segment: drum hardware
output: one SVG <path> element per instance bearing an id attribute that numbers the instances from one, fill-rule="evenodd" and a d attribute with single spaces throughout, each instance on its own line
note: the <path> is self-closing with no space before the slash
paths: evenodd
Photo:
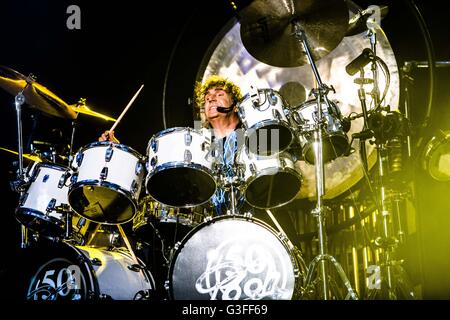
<path id="1" fill-rule="evenodd" d="M 323 299 L 327 301 L 330 297 L 329 275 L 326 262 L 330 261 L 337 271 L 348 292 L 347 298 L 358 299 L 356 293 L 352 288 L 349 281 L 342 268 L 335 258 L 326 253 L 327 249 L 326 236 L 324 227 L 326 208 L 322 203 L 325 190 L 325 185 L 323 153 L 323 130 L 324 122 L 322 106 L 323 101 L 330 110 L 332 108 L 327 96 L 328 92 L 333 89 L 323 83 L 320 76 L 313 57 L 311 53 L 306 33 L 300 21 L 293 21 L 294 33 L 295 38 L 301 43 L 306 54 L 317 82 L 317 88 L 312 90 L 317 102 L 316 107 L 317 118 L 313 134 L 314 136 L 314 151 L 317 201 L 316 208 L 312 209 L 312 214 L 317 220 L 319 247 L 319 255 L 314 258 L 311 262 L 306 279 L 305 288 L 309 289 L 309 285 L 313 285 L 312 276 L 318 263 L 319 265 Z"/>
<path id="2" fill-rule="evenodd" d="M 354 133 L 351 137 L 360 139 L 360 154 L 363 168 L 367 177 L 368 167 L 365 149 L 365 140 L 375 138 L 369 142 L 377 147 L 377 187 L 378 195 L 374 197 L 374 202 L 382 217 L 382 233 L 374 241 L 375 246 L 382 249 L 381 262 L 376 268 L 377 285 L 369 287 L 368 299 L 374 299 L 380 294 L 382 299 L 398 299 L 397 290 L 401 290 L 406 299 L 414 299 L 414 294 L 400 262 L 394 260 L 395 250 L 399 241 L 392 233 L 392 212 L 398 209 L 398 196 L 394 201 L 394 206 L 389 200 L 389 189 L 396 190 L 402 182 L 397 175 L 395 183 L 388 184 L 389 174 L 395 174 L 402 170 L 402 148 L 404 137 L 409 134 L 409 126 L 407 120 L 399 112 L 389 112 L 389 106 L 382 106 L 389 84 L 389 71 L 385 63 L 376 55 L 377 41 L 377 27 L 376 22 L 371 22 L 371 28 L 368 22 L 368 35 L 371 45 L 371 49 L 364 49 L 362 54 L 346 67 L 347 73 L 350 65 L 352 70 L 360 69 L 360 79 L 365 79 L 363 67 L 371 62 L 372 81 L 360 81 L 360 87 L 357 92 L 360 100 L 364 119 L 364 125 L 361 133 Z M 366 94 L 363 87 L 366 82 L 374 84 L 371 94 L 374 104 L 374 108 L 368 112 L 365 98 Z M 383 68 L 387 79 L 385 88 L 382 98 L 380 95 L 377 62 Z M 370 190 L 373 190 L 370 179 L 367 179 Z M 399 220 L 401 212 L 397 212 Z M 389 161 L 393 161 L 390 165 Z"/>
<path id="3" fill-rule="evenodd" d="M 271 210 L 267 209 L 266 208 L 266 212 L 275 225 L 279 232 L 281 236 L 280 238 L 284 240 L 287 244 L 289 249 L 293 252 L 296 252 L 296 255 L 300 257 L 302 259 L 299 259 L 301 264 L 299 272 L 303 279 L 302 283 L 305 283 L 306 277 L 308 273 L 308 268 L 303 258 L 303 255 L 301 251 L 294 245 L 285 232 L 272 213 Z M 300 295 L 303 296 L 305 292 L 304 293 L 305 288 L 303 287 L 299 290 L 301 290 Z"/>

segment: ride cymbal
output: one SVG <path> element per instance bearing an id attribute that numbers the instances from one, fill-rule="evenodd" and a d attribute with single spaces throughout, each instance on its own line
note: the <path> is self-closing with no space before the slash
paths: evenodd
<path id="1" fill-rule="evenodd" d="M 313 58 L 317 60 L 325 56 L 338 46 L 348 29 L 349 14 L 347 6 L 344 0 L 329 0 L 325 1 L 311 0 L 255 0 L 239 12 L 239 17 L 241 38 L 244 46 L 253 57 L 266 64 L 278 67 L 298 67 L 308 63 L 308 58 L 302 44 L 294 35 L 294 24 L 299 25 L 306 35 L 306 39 L 311 50 Z"/>

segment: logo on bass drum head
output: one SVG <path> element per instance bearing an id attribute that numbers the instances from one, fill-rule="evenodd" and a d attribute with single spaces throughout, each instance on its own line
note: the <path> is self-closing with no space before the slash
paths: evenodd
<path id="1" fill-rule="evenodd" d="M 86 284 L 85 279 L 81 271 L 79 266 L 72 264 L 69 260 L 62 258 L 55 258 L 43 264 L 32 278 L 31 282 L 28 289 L 27 300 L 79 300 L 86 299 Z"/>

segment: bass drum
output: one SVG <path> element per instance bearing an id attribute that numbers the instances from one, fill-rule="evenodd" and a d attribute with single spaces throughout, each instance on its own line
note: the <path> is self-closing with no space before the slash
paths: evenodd
<path id="1" fill-rule="evenodd" d="M 258 219 L 239 216 L 228 215 L 214 218 L 200 225 L 191 231 L 176 248 L 169 271 L 169 290 L 170 298 L 176 300 L 288 300 L 300 298 L 304 275 L 304 263 L 299 255 L 295 255 L 293 250 L 289 250 L 286 241 L 279 238 L 271 227 Z"/>
<path id="2" fill-rule="evenodd" d="M 118 248 L 111 250 L 82 246 L 74 246 L 67 243 L 52 243 L 49 245 L 43 245 L 33 248 L 29 248 L 23 258 L 28 260 L 28 264 L 22 264 L 26 268 L 21 273 L 23 278 L 26 279 L 24 284 L 26 300 L 96 300 L 101 299 L 124 300 L 136 300 L 149 299 L 152 295 L 155 285 L 152 275 L 139 260 L 139 266 L 134 263 L 127 250 Z"/>

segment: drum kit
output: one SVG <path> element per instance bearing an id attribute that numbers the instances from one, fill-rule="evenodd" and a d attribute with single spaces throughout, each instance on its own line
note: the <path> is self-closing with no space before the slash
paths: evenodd
<path id="1" fill-rule="evenodd" d="M 17 114 L 19 167 L 18 178 L 13 184 L 20 197 L 15 214 L 23 229 L 23 248 L 30 246 L 25 231 L 30 230 L 36 235 L 51 240 L 52 250 L 40 250 L 38 256 L 39 265 L 28 285 L 25 297 L 32 300 L 78 299 L 152 299 L 158 285 L 144 262 L 134 254 L 141 242 L 149 242 L 152 237 L 173 237 L 174 241 L 167 250 L 162 249 L 168 270 L 164 285 L 169 299 L 275 299 L 303 299 L 310 293 L 317 263 L 321 287 L 315 297 L 330 299 L 328 261 L 336 267 L 351 300 L 357 297 L 339 263 L 327 253 L 326 236 L 324 231 L 325 207 L 322 200 L 325 188 L 324 164 L 349 154 L 351 145 L 347 136 L 350 120 L 344 118 L 336 104 L 326 96 L 333 89 L 322 82 L 314 62 L 335 48 L 348 30 L 348 10 L 344 1 L 310 2 L 304 6 L 298 1 L 292 11 L 275 1 L 254 1 L 241 12 L 241 33 L 244 44 L 251 54 L 270 65 L 288 67 L 309 64 L 315 74 L 317 86 L 312 93 L 314 98 L 296 107 L 289 106 L 279 92 L 271 89 L 254 88 L 237 104 L 238 114 L 244 129 L 245 142 L 237 152 L 232 182 L 221 175 L 213 135 L 209 130 L 184 127 L 169 128 L 152 136 L 149 140 L 145 156 L 128 146 L 110 141 L 93 142 L 72 153 L 73 130 L 67 166 L 23 153 L 21 107 L 25 103 L 49 115 L 74 120 L 80 112 L 117 124 L 142 88 L 136 94 L 117 120 L 94 111 L 85 105 L 85 101 L 69 105 L 38 83 L 32 75 L 27 77 L 7 67 L 0 67 L 0 87 L 14 95 Z M 315 165 L 317 205 L 312 214 L 317 220 L 320 253 L 307 268 L 299 249 L 290 241 L 270 211 L 293 201 L 302 186 L 303 176 L 294 166 L 295 156 L 289 150 L 299 147 L 304 161 Z M 231 190 L 230 195 L 234 194 L 233 187 L 239 189 L 249 206 L 267 212 L 278 230 L 253 217 L 251 213 L 236 211 L 236 200 L 231 196 L 232 208 L 226 215 L 214 216 L 207 204 L 218 189 Z M 131 244 L 121 226 L 132 222 L 132 231 L 137 241 Z M 29 157 L 33 162 L 28 168 L 24 168 L 22 159 Z M 103 229 L 106 240 L 94 242 Z M 118 245 L 119 235 L 126 247 Z M 265 143 L 269 134 L 272 138 L 269 144 Z M 266 28 L 258 27 L 263 22 Z M 119 233 L 112 231 L 116 226 Z"/>

